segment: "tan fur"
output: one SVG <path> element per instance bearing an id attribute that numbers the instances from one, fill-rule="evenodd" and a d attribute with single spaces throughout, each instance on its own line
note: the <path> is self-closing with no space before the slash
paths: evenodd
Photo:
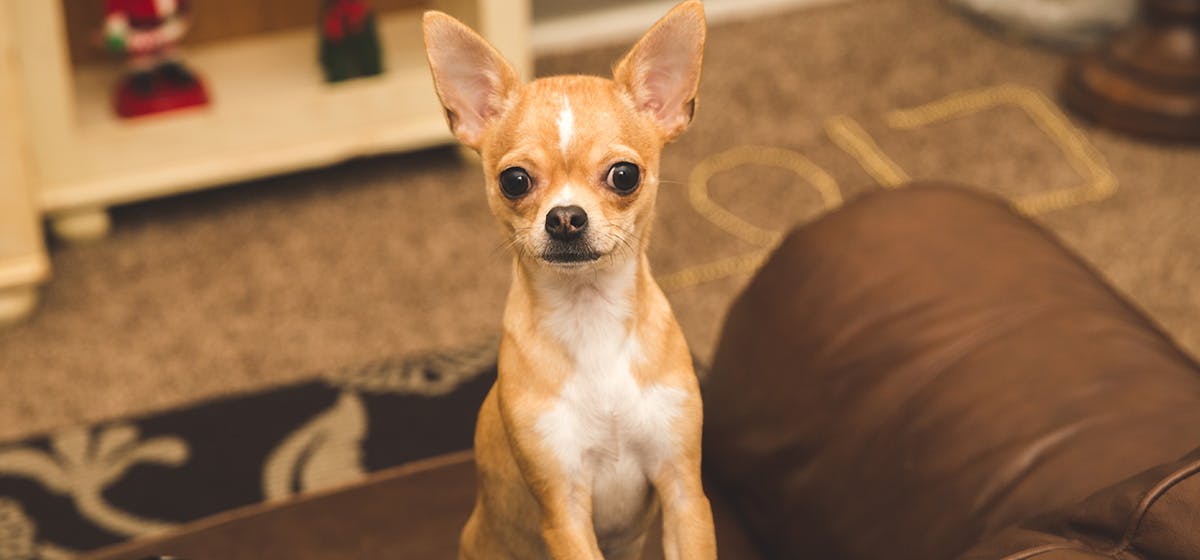
<path id="1" fill-rule="evenodd" d="M 507 63 L 477 35 L 450 17 L 433 11 L 425 16 L 426 41 L 436 86 L 456 136 L 481 153 L 489 205 L 514 249 L 514 274 L 504 316 L 498 378 L 480 410 L 475 442 L 479 487 L 476 506 L 462 534 L 461 558 L 591 558 L 639 558 L 646 533 L 661 506 L 667 559 L 716 558 L 711 512 L 700 478 L 702 404 L 687 345 L 665 297 L 651 276 L 645 253 L 658 185 L 659 156 L 663 145 L 682 132 L 693 114 L 703 38 L 703 11 L 698 1 L 683 2 L 662 19 L 615 69 L 615 80 L 581 76 L 557 76 L 519 85 Z M 592 487 L 568 477 L 538 432 L 539 418 L 555 404 L 575 366 L 568 349 L 540 323 L 554 303 L 544 294 L 546 283 L 586 285 L 590 275 L 601 275 L 630 264 L 635 278 L 620 296 L 631 310 L 624 327 L 641 345 L 630 372 L 639 387 L 677 388 L 684 396 L 671 426 L 672 452 L 648 478 L 654 496 L 633 519 L 611 534 L 596 535 L 592 522 Z M 541 260 L 529 232 L 544 226 L 545 207 L 568 185 L 599 228 L 615 239 L 604 258 L 582 266 L 561 268 Z M 645 89 L 648 59 L 668 42 L 683 39 L 696 46 L 683 57 L 689 69 L 667 99 Z M 636 163 L 642 171 L 642 183 L 634 194 L 620 195 L 605 185 L 605 172 L 617 161 Z M 535 180 L 535 187 L 523 198 L 509 200 L 496 187 L 499 172 L 513 166 L 524 168 Z M 563 154 L 558 119 L 566 98 L 573 111 L 575 132 Z M 461 64 L 478 64 L 478 74 Z"/>

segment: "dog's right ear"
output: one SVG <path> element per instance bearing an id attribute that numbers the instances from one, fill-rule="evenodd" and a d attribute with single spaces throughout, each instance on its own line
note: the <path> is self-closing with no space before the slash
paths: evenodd
<path id="1" fill-rule="evenodd" d="M 520 86 L 520 77 L 498 51 L 471 29 L 449 15 L 434 10 L 424 13 L 423 28 L 427 58 L 432 72 L 435 88 L 443 106 L 450 129 L 461 142 L 478 151 L 486 128 L 502 111 Z"/>
<path id="2" fill-rule="evenodd" d="M 706 32 L 704 9 L 700 0 L 688 0 L 675 6 L 644 35 L 614 69 L 614 80 L 628 92 L 638 109 L 650 115 L 658 126 L 665 140 L 670 140 L 680 135 L 694 118 Z"/>

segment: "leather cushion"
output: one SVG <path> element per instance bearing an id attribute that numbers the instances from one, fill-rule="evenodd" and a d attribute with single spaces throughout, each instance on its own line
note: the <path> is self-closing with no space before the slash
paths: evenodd
<path id="1" fill-rule="evenodd" d="M 1047 233 L 997 200 L 954 187 L 919 185 L 867 195 L 790 234 L 730 310 L 705 390 L 705 471 L 721 484 L 769 557 L 861 560 L 950 558 L 1005 527 L 1077 501 L 1121 479 L 1183 455 L 1200 442 L 1200 378 L 1197 367 L 1164 334 Z"/>
<path id="2" fill-rule="evenodd" d="M 1171 559 L 1200 559 L 1200 448 L 1178 462 L 1157 467 L 1107 489 L 1080 503 L 1003 532 L 968 552 L 960 560 L 1023 559 L 1054 560 L 1119 558 L 1124 560 Z"/>

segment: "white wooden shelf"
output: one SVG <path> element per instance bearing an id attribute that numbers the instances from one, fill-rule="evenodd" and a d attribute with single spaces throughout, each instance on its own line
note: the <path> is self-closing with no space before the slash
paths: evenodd
<path id="1" fill-rule="evenodd" d="M 422 48 L 419 12 L 405 12 L 381 17 L 379 29 L 385 52 L 386 72 L 380 76 L 326 85 L 317 61 L 317 34 L 313 28 L 258 35 L 188 51 L 185 61 L 205 79 L 212 101 L 209 107 L 134 119 L 120 119 L 113 113 L 111 92 L 121 73 L 117 65 L 93 65 L 74 70 L 73 77 L 80 148 L 76 165 L 55 168 L 45 178 L 41 204 L 48 211 L 93 204 L 105 205 L 307 167 L 325 165 L 352 157 L 450 143 L 451 139 L 433 91 Z"/>
<path id="2" fill-rule="evenodd" d="M 27 106 L 36 196 L 42 211 L 52 216 L 304 168 L 325 165 L 356 156 L 413 149 L 452 142 L 434 93 L 423 50 L 419 9 L 380 15 L 378 28 L 384 52 L 384 75 L 327 85 L 318 63 L 317 25 L 202 45 L 185 52 L 184 62 L 199 73 L 210 91 L 210 106 L 132 119 L 116 118 L 111 105 L 113 91 L 122 71 L 117 63 L 72 67 L 67 51 L 61 1 L 0 0 L 9 3 Z M 529 0 L 432 0 L 428 3 L 474 25 L 525 73 L 530 65 Z"/>
<path id="3" fill-rule="evenodd" d="M 360 156 L 409 150 L 453 142 L 436 99 L 424 55 L 419 10 L 381 14 L 378 29 L 384 53 L 384 75 L 327 85 L 318 63 L 318 26 L 256 35 L 199 46 L 184 52 L 185 63 L 203 78 L 212 101 L 208 107 L 125 120 L 114 116 L 112 94 L 122 71 L 118 64 L 73 66 L 69 58 L 62 0 L 0 0 L 0 322 L 27 311 L 36 285 L 50 276 L 39 224 L 43 216 L 51 221 L 51 230 L 70 241 L 100 237 L 108 228 L 107 206 L 324 165 Z M 529 0 L 428 0 L 425 4 L 461 18 L 494 44 L 527 78 L 531 68 Z"/>

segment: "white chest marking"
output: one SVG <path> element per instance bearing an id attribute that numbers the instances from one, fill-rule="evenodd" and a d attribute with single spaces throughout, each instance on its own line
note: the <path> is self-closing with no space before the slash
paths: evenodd
<path id="1" fill-rule="evenodd" d="M 622 297 L 632 281 L 632 273 L 629 279 L 602 277 L 586 285 L 551 291 L 552 305 L 543 320 L 544 327 L 564 344 L 574 363 L 555 404 L 538 419 L 537 430 L 573 482 L 591 487 L 594 526 L 599 536 L 619 532 L 630 525 L 649 503 L 649 478 L 674 451 L 672 424 L 686 395 L 682 389 L 659 385 L 639 386 L 631 371 L 642 358 L 641 343 L 624 328 L 631 311 Z"/>
<path id="2" fill-rule="evenodd" d="M 556 121 L 558 129 L 560 149 L 565 158 L 574 132 L 574 117 L 572 109 L 566 94 L 563 94 L 562 101 L 562 106 L 558 117 Z"/>

